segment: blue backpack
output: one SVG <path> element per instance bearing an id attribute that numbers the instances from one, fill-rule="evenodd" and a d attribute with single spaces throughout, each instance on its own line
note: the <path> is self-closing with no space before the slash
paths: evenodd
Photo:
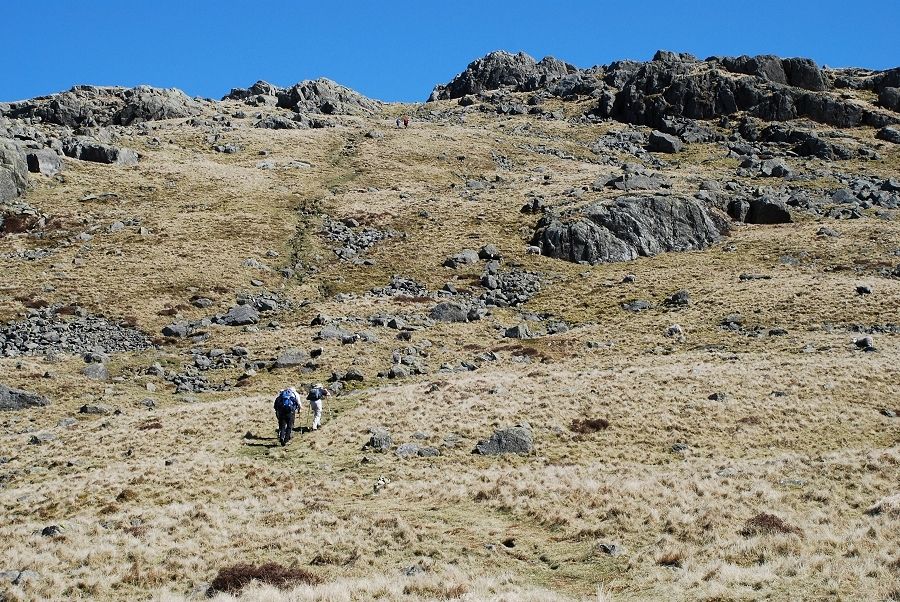
<path id="1" fill-rule="evenodd" d="M 296 404 L 293 393 L 290 390 L 286 389 L 280 392 L 275 401 L 275 409 L 288 410 L 296 410 Z"/>

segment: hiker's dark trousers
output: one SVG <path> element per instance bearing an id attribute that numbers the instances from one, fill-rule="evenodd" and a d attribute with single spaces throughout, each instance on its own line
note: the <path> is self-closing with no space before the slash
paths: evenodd
<path id="1" fill-rule="evenodd" d="M 290 439 L 293 431 L 296 411 L 294 410 L 280 409 L 276 411 L 279 426 L 278 433 L 279 441 L 282 446 L 286 445 Z"/>

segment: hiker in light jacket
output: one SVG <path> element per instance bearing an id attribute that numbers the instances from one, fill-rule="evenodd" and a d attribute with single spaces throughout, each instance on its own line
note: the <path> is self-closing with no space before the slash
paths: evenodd
<path id="1" fill-rule="evenodd" d="M 307 399 L 310 404 L 310 408 L 313 414 L 312 430 L 318 430 L 321 424 L 321 420 L 323 403 L 324 398 L 330 396 L 330 393 L 321 383 L 317 383 L 308 391 Z"/>

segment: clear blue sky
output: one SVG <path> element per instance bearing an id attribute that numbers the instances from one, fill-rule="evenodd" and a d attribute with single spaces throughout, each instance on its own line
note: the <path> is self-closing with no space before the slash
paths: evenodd
<path id="1" fill-rule="evenodd" d="M 825 65 L 879 68 L 900 66 L 900 0 L 672 0 L 556 1 L 426 0 L 408 1 L 166 0 L 2 0 L 5 58 L 0 77 L 0 101 L 10 101 L 63 90 L 79 83 L 132 86 L 139 84 L 180 88 L 192 95 L 219 98 L 234 86 L 246 86 L 261 78 L 282 86 L 324 75 L 374 98 L 386 100 L 425 100 L 434 84 L 448 81 L 472 60 L 492 50 L 524 51 L 538 58 L 549 54 L 583 67 L 625 58 L 648 60 L 658 48 L 691 52 L 699 56 L 772 53 L 784 56 L 808 56 Z"/>

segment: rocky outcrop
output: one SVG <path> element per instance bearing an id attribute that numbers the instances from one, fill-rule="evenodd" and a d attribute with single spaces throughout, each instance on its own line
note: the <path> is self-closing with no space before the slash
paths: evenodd
<path id="1" fill-rule="evenodd" d="M 381 103 L 366 97 L 353 90 L 326 78 L 322 78 L 315 80 L 305 80 L 287 88 L 278 87 L 263 81 L 259 81 L 249 88 L 234 88 L 222 100 L 241 100 L 250 105 L 275 104 L 279 107 L 293 110 L 299 113 L 308 113 L 332 115 L 371 115 L 380 111 Z"/>
<path id="2" fill-rule="evenodd" d="M 469 94 L 477 94 L 485 91 L 507 88 L 517 92 L 526 92 L 544 88 L 577 71 L 576 67 L 552 57 L 546 57 L 539 61 L 524 53 L 513 54 L 503 51 L 495 51 L 470 63 L 465 70 L 447 84 L 436 86 L 431 94 L 429 101 L 459 98 Z M 577 82 L 572 81 L 571 86 L 577 86 Z"/>
<path id="3" fill-rule="evenodd" d="M 773 55 L 764 55 L 752 56 L 743 55 L 739 57 L 727 57 L 720 59 L 722 65 L 730 72 L 752 75 L 764 80 L 813 91 L 824 91 L 826 87 L 826 82 L 822 72 L 813 60 L 805 58 L 790 58 L 782 59 Z"/>
<path id="4" fill-rule="evenodd" d="M 489 438 L 479 441 L 472 453 L 480 455 L 489 455 L 512 454 L 526 455 L 532 452 L 534 448 L 532 433 L 529 424 L 524 424 L 495 431 Z"/>
<path id="5" fill-rule="evenodd" d="M 429 101 L 460 98 L 501 89 L 514 92 L 538 91 L 565 99 L 591 95 L 597 99 L 592 114 L 640 125 L 648 125 L 671 134 L 677 134 L 666 125 L 672 119 L 708 120 L 743 112 L 767 121 L 781 121 L 804 117 L 837 127 L 882 126 L 900 122 L 900 116 L 895 114 L 900 75 L 893 70 L 878 73 L 864 70 L 825 72 L 808 58 L 782 58 L 772 55 L 698 58 L 686 53 L 658 51 L 652 61 L 642 62 L 626 60 L 582 70 L 552 57 L 537 61 L 527 55 L 498 51 L 476 60 L 448 84 L 435 86 Z M 830 92 L 833 86 L 863 88 L 879 93 L 881 108 Z"/>
<path id="6" fill-rule="evenodd" d="M 629 75 L 622 86 L 610 111 L 602 104 L 598 104 L 596 113 L 630 123 L 662 127 L 667 117 L 681 117 L 704 120 L 733 115 L 741 110 L 766 121 L 782 121 L 803 117 L 839 127 L 853 127 L 864 125 L 879 127 L 899 120 L 890 114 L 826 92 L 827 84 L 821 71 L 810 59 L 784 59 L 766 55 L 757 57 L 711 58 L 704 61 L 667 57 L 645 63 Z"/>
<path id="7" fill-rule="evenodd" d="M 63 151 L 66 156 L 85 161 L 119 165 L 133 165 L 137 163 L 139 158 L 138 153 L 131 149 L 104 144 L 87 137 L 78 136 L 66 140 L 63 145 Z"/>
<path id="8" fill-rule="evenodd" d="M 0 139 L 0 203 L 14 200 L 24 193 L 27 185 L 27 178 L 28 168 L 24 157 L 18 147 L 11 140 Z"/>
<path id="9" fill-rule="evenodd" d="M 540 220 L 532 243 L 540 248 L 543 255 L 575 262 L 597 263 L 627 261 L 642 256 L 652 256 L 662 252 L 703 249 L 718 241 L 727 228 L 725 221 L 711 213 L 703 203 L 694 199 L 671 196 L 624 196 L 610 203 L 600 202 L 592 204 L 575 214 L 564 218 L 548 215 Z"/>
<path id="10" fill-rule="evenodd" d="M 129 125 L 142 122 L 195 116 L 201 113 L 201 104 L 177 89 L 164 89 L 142 86 L 132 88 L 88 86 L 75 86 L 69 91 L 19 102 L 11 103 L 7 115 L 12 118 L 37 118 L 44 122 L 71 127 L 90 127 L 116 125 Z"/>

